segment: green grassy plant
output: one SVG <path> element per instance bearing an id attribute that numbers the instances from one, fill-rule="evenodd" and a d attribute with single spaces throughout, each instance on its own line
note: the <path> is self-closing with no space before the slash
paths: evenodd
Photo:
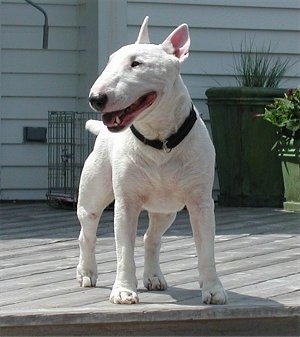
<path id="1" fill-rule="evenodd" d="M 249 42 L 247 40 L 241 43 L 239 58 L 235 57 L 234 62 L 235 77 L 237 82 L 240 86 L 251 87 L 278 87 L 283 76 L 286 72 L 289 66 L 289 60 L 272 55 L 271 44 L 262 47 L 260 52 L 254 43 L 254 39 L 250 39 Z"/>

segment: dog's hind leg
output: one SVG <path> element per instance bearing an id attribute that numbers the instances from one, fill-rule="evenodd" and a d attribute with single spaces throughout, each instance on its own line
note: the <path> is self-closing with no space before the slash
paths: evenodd
<path id="1" fill-rule="evenodd" d="M 177 213 L 168 214 L 150 213 L 149 211 L 149 227 L 147 231 L 144 236 L 145 252 L 145 258 L 144 273 L 143 280 L 145 288 L 149 290 L 165 290 L 167 287 L 167 283 L 161 271 L 159 263 L 159 257 L 161 245 L 161 240 L 162 236 L 171 225 L 175 219 Z"/>
<path id="2" fill-rule="evenodd" d="M 111 174 L 111 170 L 109 166 L 101 167 L 101 173 L 99 173 L 99 167 L 93 164 L 93 156 L 90 156 L 86 162 L 81 177 L 77 210 L 77 215 L 81 225 L 81 229 L 79 237 L 80 254 L 79 261 L 77 268 L 77 279 L 81 287 L 91 287 L 96 286 L 97 276 L 97 267 L 95 255 L 96 235 L 99 220 L 105 207 L 113 201 L 113 196 L 111 180 L 109 177 Z"/>
<path id="3" fill-rule="evenodd" d="M 210 200 L 197 203 L 187 204 L 189 212 L 198 258 L 198 265 L 200 277 L 200 285 L 202 288 L 202 301 L 207 304 L 222 304 L 226 303 L 227 297 L 225 292 L 216 272 L 214 252 L 215 221 L 214 212 L 214 204 L 213 200 Z"/>

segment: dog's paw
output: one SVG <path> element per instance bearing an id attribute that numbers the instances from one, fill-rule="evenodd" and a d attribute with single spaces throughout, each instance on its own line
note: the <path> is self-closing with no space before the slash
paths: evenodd
<path id="1" fill-rule="evenodd" d="M 121 287 L 114 287 L 110 295 L 110 299 L 111 303 L 116 304 L 135 304 L 139 303 L 139 299 L 137 294 L 135 291 Z"/>
<path id="2" fill-rule="evenodd" d="M 143 279 L 144 287 L 150 291 L 153 290 L 166 290 L 167 288 L 167 283 L 162 273 L 151 274 L 145 273 Z"/>
<path id="3" fill-rule="evenodd" d="M 203 283 L 202 292 L 202 302 L 206 304 L 225 304 L 227 301 L 227 295 L 220 281 L 218 280 L 214 282 L 209 282 Z"/>
<path id="4" fill-rule="evenodd" d="M 79 264 L 77 267 L 77 279 L 79 283 L 80 287 L 95 287 L 97 282 L 97 268 L 96 268 L 92 270 L 84 270 Z"/>

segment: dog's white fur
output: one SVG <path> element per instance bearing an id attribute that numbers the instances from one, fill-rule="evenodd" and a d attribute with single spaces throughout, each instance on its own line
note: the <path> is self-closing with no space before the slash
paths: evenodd
<path id="1" fill-rule="evenodd" d="M 96 231 L 101 214 L 105 207 L 115 199 L 115 210 L 114 223 L 117 259 L 117 274 L 110 297 L 111 303 L 138 303 L 137 282 L 135 272 L 134 249 L 138 216 L 143 208 L 149 212 L 149 227 L 144 237 L 145 248 L 144 285 L 148 290 L 167 289 L 167 284 L 159 265 L 159 254 L 162 236 L 175 219 L 176 213 L 186 205 L 189 212 L 197 252 L 203 303 L 222 304 L 226 302 L 226 294 L 216 272 L 214 256 L 214 236 L 215 232 L 214 203 L 211 196 L 214 174 L 215 153 L 208 132 L 201 118 L 197 115 L 197 121 L 186 138 L 169 153 L 145 145 L 135 137 L 127 125 L 123 132 L 111 133 L 101 121 L 88 121 L 86 126 L 91 132 L 98 134 L 93 151 L 87 159 L 82 172 L 77 214 L 81 224 L 81 230 L 79 238 L 80 256 L 77 271 L 77 278 L 82 287 L 96 286 L 97 266 L 95 258 Z M 154 102 L 135 117 L 134 125 L 146 138 L 163 140 L 177 131 L 189 114 L 191 106 L 191 99 L 179 73 L 180 65 L 187 56 L 190 43 L 187 24 L 180 25 L 161 45 L 150 44 L 147 27 L 148 17 L 142 26 L 136 43 L 121 48 L 111 56 L 108 64 L 91 89 L 90 97 L 104 92 L 109 98 L 101 113 L 107 114 L 128 107 L 145 93 L 155 91 L 157 96 Z M 132 60 L 138 60 L 139 64 L 133 68 Z"/>

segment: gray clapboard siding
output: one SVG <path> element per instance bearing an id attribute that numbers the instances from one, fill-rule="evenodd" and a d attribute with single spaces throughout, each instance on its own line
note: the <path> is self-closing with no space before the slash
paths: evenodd
<path id="1" fill-rule="evenodd" d="M 35 119 L 27 120 L 27 126 L 25 121 L 21 123 L 20 123 L 19 119 L 11 119 L 9 120 L 3 119 L 2 124 L 2 136 L 4 140 L 2 144 L 14 144 L 12 145 L 18 144 L 22 144 L 23 142 L 23 126 L 40 127 L 47 127 L 47 121 L 44 119 Z M 34 149 L 36 148 L 32 147 L 38 144 L 31 144 L 29 148 Z M 16 158 L 17 161 L 20 161 L 20 158 Z M 3 158 L 3 163 L 5 163 L 5 158 Z M 24 150 L 25 146 L 23 146 Z M 21 158 L 23 157 L 22 155 Z"/>
<path id="2" fill-rule="evenodd" d="M 32 186 L 31 178 L 33 174 L 35 177 L 35 189 L 44 189 L 45 184 L 44 177 L 47 172 L 47 168 L 40 166 L 26 167 L 22 167 L 22 171 L 20 171 L 20 167 L 13 166 L 12 167 L 8 167 L 3 170 L 2 175 L 3 180 L 3 184 L 2 189 L 10 189 L 13 184 L 17 185 L 19 191 L 20 190 L 26 189 L 30 190 Z"/>
<path id="3" fill-rule="evenodd" d="M 199 71 L 200 75 L 224 76 L 234 76 L 235 72 L 234 67 L 232 51 L 217 52 L 203 51 L 195 51 L 192 49 L 190 56 L 185 64 L 183 64 L 182 70 L 184 74 L 191 75 L 195 75 L 195 71 Z M 281 52 L 278 56 L 284 58 L 282 59 L 288 58 L 292 64 L 299 60 L 299 54 L 292 54 L 286 55 Z M 287 71 L 286 76 L 292 76 L 294 67 Z M 222 58 L 220 61 L 220 53 L 222 53 Z M 240 56 L 236 55 L 236 59 Z M 209 60 L 209 63 L 206 61 Z"/>
<path id="4" fill-rule="evenodd" d="M 19 50 L 17 54 L 12 48 L 7 50 L 3 51 L 2 60 L 2 66 L 6 71 L 8 73 L 30 74 L 35 73 L 44 74 L 76 74 L 78 70 L 78 55 L 71 50 L 53 50 L 45 52 L 44 50 L 36 50 L 33 54 L 32 50 Z"/>
<path id="5" fill-rule="evenodd" d="M 2 147 L 2 153 L 3 159 L 2 157 L 3 170 L 6 166 L 9 167 L 16 167 L 21 166 L 25 167 L 25 166 L 29 167 L 34 166 L 47 166 L 47 151 L 43 151 L 45 146 L 46 145 L 34 144 L 34 145 L 26 143 L 27 144 L 8 144 Z"/>
<path id="6" fill-rule="evenodd" d="M 46 115 L 48 107 L 55 111 L 59 110 L 68 111 L 77 111 L 77 102 L 71 97 L 34 97 L 34 110 L 32 104 L 32 97 L 15 97 L 13 100 L 9 97 L 2 97 L 2 113 L 3 119 L 8 120 L 15 120 L 13 119 L 23 120 L 27 122 L 29 120 L 44 120 L 48 117 Z"/>
<path id="7" fill-rule="evenodd" d="M 258 35 L 254 29 L 250 32 L 246 29 L 242 28 L 233 30 L 234 29 L 224 29 L 219 27 L 213 28 L 203 27 L 199 19 L 199 27 L 191 27 L 187 18 L 183 17 L 172 25 L 167 27 L 163 26 L 155 26 L 151 16 L 149 24 L 151 28 L 149 32 L 150 38 L 154 43 L 160 43 L 162 39 L 167 36 L 176 25 L 185 22 L 189 24 L 191 38 L 191 47 L 193 51 L 216 53 L 226 51 L 231 53 L 233 51 L 239 52 L 241 40 L 247 32 L 256 39 L 254 40 L 260 44 L 270 41 L 270 36 L 276 52 L 277 50 L 276 46 L 280 45 L 281 51 L 285 54 L 299 54 L 299 46 L 295 42 L 299 37 L 299 31 L 276 31 L 276 34 L 271 36 L 270 30 L 260 30 Z M 132 43 L 135 39 L 140 24 L 134 25 L 133 24 L 128 27 L 128 42 Z M 145 14 L 142 14 L 140 21 L 142 20 L 143 16 L 147 14 L 145 10 Z"/>
<path id="8" fill-rule="evenodd" d="M 225 0 L 222 5 L 214 5 L 215 1 L 203 5 L 200 3 L 190 6 L 184 1 L 177 1 L 171 5 L 163 1 L 154 5 L 152 1 L 145 1 L 133 2 L 129 1 L 129 5 L 128 9 L 130 24 L 139 25 L 141 17 L 146 14 L 152 17 L 153 25 L 160 26 L 172 26 L 179 23 L 183 20 L 188 22 L 191 27 L 221 28 L 222 29 L 250 29 L 257 30 L 261 29 L 274 30 L 287 30 L 294 31 L 297 29 L 295 23 L 298 18 L 297 11 L 295 11 L 296 4 L 295 0 L 292 7 L 288 7 L 288 2 L 286 2 L 287 6 L 276 8 L 273 7 L 273 2 L 268 2 L 265 7 L 245 6 L 243 7 L 239 6 L 240 1 L 236 1 L 235 5 L 227 6 Z M 291 19 L 283 20 L 287 15 Z M 299 2 L 297 7 L 299 9 Z"/>
<path id="9" fill-rule="evenodd" d="M 33 26 L 37 25 L 42 26 L 43 24 L 43 15 L 33 7 L 29 5 L 24 1 L 20 0 L 21 1 L 2 1 L 3 5 L 2 13 L 2 21 L 4 25 L 23 26 Z M 56 3 L 53 1 L 38 1 L 38 4 L 46 11 L 49 18 L 49 25 L 51 22 L 51 27 L 55 26 L 70 27 L 76 27 L 76 29 L 78 25 L 77 18 L 77 10 L 78 0 L 71 0 L 63 2 L 57 1 Z"/>
<path id="10" fill-rule="evenodd" d="M 272 4 L 270 4 L 270 0 L 252 0 L 248 1 L 226 0 L 169 0 L 130 0 L 129 3 L 141 3 L 146 2 L 154 4 L 174 4 L 199 5 L 221 6 L 232 7 L 267 7 L 278 8 L 299 8 L 298 0 L 287 0 L 283 2 L 282 0 L 272 0 Z"/>
<path id="11" fill-rule="evenodd" d="M 6 189 L 2 189 L 1 194 L 2 201 L 3 200 L 7 201 L 22 200 L 41 200 L 45 199 L 45 188 L 40 189 L 38 188 L 32 189 L 32 185 L 31 188 L 26 190 L 22 189 L 12 188 Z"/>
<path id="12" fill-rule="evenodd" d="M 46 76 L 44 74 L 38 73 L 31 74 L 3 73 L 2 78 L 3 82 L 6 84 L 2 92 L 3 96 L 10 97 L 33 97 L 31 98 L 40 97 L 77 97 L 76 91 L 77 91 L 77 74 L 67 74 L 63 75 L 55 74 L 50 74 Z M 33 106 L 34 109 L 34 103 Z"/>
<path id="13" fill-rule="evenodd" d="M 23 126 L 38 126 L 47 127 L 48 110 L 78 110 L 78 34 L 79 30 L 78 19 L 78 0 L 56 1 L 38 1 L 48 14 L 49 22 L 49 50 L 42 50 L 43 15 L 24 1 L 2 1 L 1 7 L 2 11 L 1 23 L 2 27 L 1 38 L 2 61 L 1 68 L 2 75 L 1 106 L 1 141 L 2 145 L 1 162 L 1 183 L 0 190 L 2 199 L 44 199 L 47 187 L 47 144 L 23 144 Z"/>
<path id="14" fill-rule="evenodd" d="M 3 45 L 5 45 L 7 49 L 14 49 L 16 44 L 16 39 L 18 42 L 18 49 L 33 50 L 40 51 L 41 46 L 42 34 L 42 26 L 32 27 L 28 27 L 25 31 L 25 29 L 20 30 L 20 27 L 16 26 L 5 26 L 5 29 L 3 29 L 2 37 L 2 41 Z M 77 50 L 77 39 L 78 31 L 72 27 L 52 27 L 52 25 L 49 29 L 49 34 L 48 39 L 52 50 Z"/>

